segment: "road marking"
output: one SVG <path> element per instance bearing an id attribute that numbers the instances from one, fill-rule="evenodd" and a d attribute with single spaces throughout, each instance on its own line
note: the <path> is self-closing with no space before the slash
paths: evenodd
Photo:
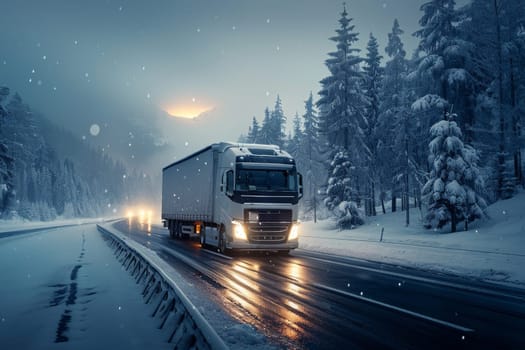
<path id="1" fill-rule="evenodd" d="M 463 290 L 496 296 L 502 296 L 508 298 L 523 301 L 521 300 L 525 300 L 521 297 L 510 294 L 488 290 L 483 288 L 474 287 L 456 283 L 443 281 L 438 280 L 429 278 L 416 276 L 395 272 L 378 269 L 369 267 L 361 266 L 349 263 L 336 261 L 310 256 L 306 254 L 307 257 L 313 260 L 344 266 L 382 274 L 402 278 L 409 279 L 421 282 L 430 283 L 449 287 L 457 289 Z M 345 257 L 337 257 L 343 259 Z"/>
<path id="2" fill-rule="evenodd" d="M 233 258 L 229 256 L 210 250 L 206 250 L 208 249 L 201 248 L 201 251 L 205 253 L 214 255 L 225 259 L 232 260 Z"/>
<path id="3" fill-rule="evenodd" d="M 320 284 L 314 283 L 313 282 L 312 286 L 325 290 L 330 291 L 356 299 L 396 311 L 418 318 L 422 319 L 464 332 L 474 332 L 474 330 L 466 327 L 449 322 L 438 319 L 425 315 L 405 309 L 392 305 L 368 298 L 352 293 L 344 291 L 334 288 Z"/>

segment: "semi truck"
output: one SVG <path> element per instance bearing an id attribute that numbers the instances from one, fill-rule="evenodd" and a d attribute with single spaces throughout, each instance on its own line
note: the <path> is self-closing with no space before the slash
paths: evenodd
<path id="1" fill-rule="evenodd" d="M 259 250 L 286 253 L 298 247 L 299 230 L 298 211 L 298 203 L 303 193 L 302 176 L 297 170 L 295 161 L 291 155 L 274 145 L 248 144 L 221 142 L 212 144 L 190 155 L 163 168 L 162 179 L 162 220 L 172 238 L 194 237 L 199 238 L 201 246 L 215 247 L 221 252 L 226 254 L 233 250 L 255 251 Z"/>

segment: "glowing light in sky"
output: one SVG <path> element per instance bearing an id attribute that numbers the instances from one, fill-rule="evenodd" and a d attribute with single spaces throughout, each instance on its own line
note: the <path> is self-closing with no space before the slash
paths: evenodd
<path id="1" fill-rule="evenodd" d="M 213 107 L 209 105 L 199 104 L 195 98 L 192 98 L 191 103 L 180 103 L 168 105 L 163 109 L 172 116 L 186 118 L 191 119 L 196 117 L 200 115 L 213 109 Z"/>

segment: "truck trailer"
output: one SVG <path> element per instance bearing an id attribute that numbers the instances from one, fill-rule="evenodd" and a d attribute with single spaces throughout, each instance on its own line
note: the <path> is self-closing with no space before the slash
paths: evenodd
<path id="1" fill-rule="evenodd" d="M 202 246 L 216 247 L 222 254 L 234 250 L 261 250 L 287 252 L 298 247 L 299 226 L 298 217 L 298 203 L 303 194 L 302 177 L 297 171 L 295 161 L 291 155 L 274 145 L 244 144 L 223 142 L 213 144 L 163 168 L 162 185 L 162 220 L 172 238 L 198 237 Z"/>

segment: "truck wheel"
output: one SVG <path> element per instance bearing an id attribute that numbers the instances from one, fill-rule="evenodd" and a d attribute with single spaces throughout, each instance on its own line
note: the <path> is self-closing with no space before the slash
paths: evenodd
<path id="1" fill-rule="evenodd" d="M 175 237 L 176 239 L 180 239 L 182 235 L 181 232 L 181 225 L 178 221 L 175 225 Z"/>
<path id="2" fill-rule="evenodd" d="M 205 230 L 203 230 L 200 235 L 200 243 L 202 248 L 205 248 L 207 245 L 206 241 Z"/>
<path id="3" fill-rule="evenodd" d="M 174 230 L 174 226 L 172 221 L 169 221 L 168 223 L 169 237 L 173 239 L 175 235 Z"/>
<path id="4" fill-rule="evenodd" d="M 219 251 L 223 254 L 227 255 L 229 251 L 226 247 L 226 235 L 224 230 L 222 230 L 219 237 Z"/>

